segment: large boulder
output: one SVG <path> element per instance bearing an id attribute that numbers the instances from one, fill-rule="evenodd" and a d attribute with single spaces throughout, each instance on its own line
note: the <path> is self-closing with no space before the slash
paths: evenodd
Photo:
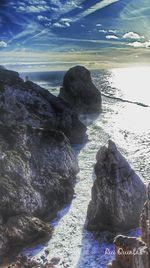
<path id="1" fill-rule="evenodd" d="M 100 91 L 96 88 L 92 81 L 90 73 L 85 67 L 81 66 L 76 66 L 72 68 L 65 74 L 63 82 L 63 86 L 60 90 L 60 94 L 59 96 L 64 100 L 71 104 L 72 106 L 77 112 L 82 113 L 90 113 L 88 114 L 95 113 L 99 113 L 101 110 L 102 101 L 101 99 L 101 95 Z"/>
<path id="2" fill-rule="evenodd" d="M 88 224 L 87 226 L 89 230 L 108 230 L 114 232 L 126 231 L 136 227 L 139 225 L 140 215 L 143 206 L 146 199 L 146 188 L 144 184 L 138 176 L 130 166 L 127 161 L 118 150 L 114 142 L 109 141 L 108 147 L 102 147 L 97 154 L 97 162 L 95 166 L 95 170 L 96 178 L 94 185 L 92 189 L 92 199 L 89 205 L 88 209 L 87 220 Z"/>
<path id="3" fill-rule="evenodd" d="M 44 89 L 30 81 L 25 82 L 20 78 L 18 73 L 16 72 L 0 68 L 0 121 L 5 122 L 11 127 L 18 125 L 25 125 L 38 128 L 54 129 L 63 132 L 69 138 L 71 143 L 83 143 L 86 139 L 86 128 L 81 122 L 78 118 L 77 113 L 64 101 L 58 97 L 52 95 L 49 91 Z"/>
<path id="4" fill-rule="evenodd" d="M 120 235 L 116 237 L 114 241 L 115 249 L 115 259 L 112 263 L 108 265 L 108 268 L 149 268 L 150 266 L 150 185 L 149 183 L 148 190 L 148 197 L 143 209 L 141 216 L 141 230 L 142 234 L 141 238 L 132 237 L 128 237 Z"/>

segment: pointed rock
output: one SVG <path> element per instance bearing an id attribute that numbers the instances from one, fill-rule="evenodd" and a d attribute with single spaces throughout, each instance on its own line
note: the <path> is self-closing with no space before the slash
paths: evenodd
<path id="1" fill-rule="evenodd" d="M 88 224 L 87 226 L 89 230 L 108 230 L 113 232 L 129 230 L 138 226 L 140 219 L 140 214 L 143 206 L 146 199 L 146 188 L 144 184 L 128 163 L 127 161 L 118 150 L 114 142 L 110 140 L 108 144 L 108 148 L 104 146 L 99 151 L 96 156 L 97 162 L 95 166 L 95 170 L 96 178 L 94 185 L 92 189 L 92 199 L 89 205 L 88 209 L 87 220 Z"/>

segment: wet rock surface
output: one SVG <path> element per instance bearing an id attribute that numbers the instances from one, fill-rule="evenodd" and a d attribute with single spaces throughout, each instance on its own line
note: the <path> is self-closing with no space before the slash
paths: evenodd
<path id="1" fill-rule="evenodd" d="M 93 186 L 92 191 L 92 200 L 89 205 L 88 209 L 87 220 L 88 224 L 87 226 L 89 230 L 97 230 L 99 231 L 106 230 L 114 232 L 126 231 L 134 228 L 139 225 L 140 214 L 144 203 L 146 199 L 146 188 L 144 184 L 130 166 L 125 158 L 121 154 L 118 150 L 114 142 L 109 141 L 108 147 L 102 147 L 98 152 L 96 157 L 97 161 L 95 168 L 96 179 Z"/>
<path id="2" fill-rule="evenodd" d="M 92 81 L 90 73 L 85 67 L 81 66 L 76 66 L 72 68 L 65 74 L 63 82 L 63 86 L 60 90 L 60 97 L 72 105 L 72 106 L 77 112 L 82 113 L 90 113 L 88 114 L 95 113 L 99 113 L 101 110 L 102 103 L 100 91 L 96 88 Z"/>
<path id="3" fill-rule="evenodd" d="M 114 242 L 116 255 L 115 259 L 112 263 L 108 265 L 108 268 L 149 268 L 150 266 L 150 185 L 149 183 L 148 190 L 148 198 L 144 206 L 144 208 L 141 215 L 141 229 L 142 233 L 141 238 L 138 239 L 133 237 L 120 236 L 116 237 Z"/>

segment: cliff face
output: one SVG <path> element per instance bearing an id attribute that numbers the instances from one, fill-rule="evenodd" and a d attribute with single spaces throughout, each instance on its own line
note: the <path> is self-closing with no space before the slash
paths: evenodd
<path id="1" fill-rule="evenodd" d="M 79 170 L 77 160 L 74 152 L 70 146 L 69 138 L 71 142 L 84 141 L 86 128 L 79 120 L 77 114 L 63 101 L 31 82 L 24 82 L 17 73 L 0 68 L 0 255 L 6 254 L 13 244 L 14 246 L 32 242 L 36 239 L 46 236 L 51 236 L 52 231 L 50 225 L 46 224 L 43 220 L 47 216 L 52 219 L 63 205 L 71 201 L 74 191 L 74 187 L 76 176 Z"/>
<path id="2" fill-rule="evenodd" d="M 89 205 L 87 217 L 87 226 L 89 230 L 108 230 L 113 232 L 124 231 L 129 230 L 138 226 L 140 217 L 141 210 L 146 199 L 146 188 L 144 184 L 137 175 L 132 169 L 126 160 L 118 150 L 113 141 L 109 141 L 108 147 L 102 147 L 97 154 L 97 162 L 95 168 L 96 179 L 93 186 L 92 191 L 92 199 Z"/>
<path id="3" fill-rule="evenodd" d="M 150 185 L 149 183 L 148 190 L 148 198 L 144 206 L 144 208 L 141 215 L 141 228 L 142 234 L 140 239 L 130 237 L 120 236 L 116 237 L 114 242 L 115 246 L 116 256 L 115 260 L 110 265 L 109 263 L 108 268 L 149 268 L 150 266 Z"/>
<path id="4" fill-rule="evenodd" d="M 74 191 L 74 186 L 76 175 L 78 172 L 78 164 L 74 153 L 71 148 L 68 140 L 63 133 L 56 131 L 51 131 L 40 129 L 35 129 L 27 127 L 23 128 L 19 127 L 11 129 L 2 125 L 1 124 L 0 141 L 0 208 L 0 215 L 1 221 L 0 226 L 1 230 L 0 239 L 0 255 L 5 252 L 4 248 L 9 248 L 13 237 L 13 244 L 18 243 L 18 239 L 21 243 L 34 241 L 35 237 L 37 238 L 47 231 L 48 236 L 50 232 L 47 228 L 41 227 L 37 226 L 36 235 L 32 232 L 27 235 L 29 229 L 33 230 L 34 223 L 32 217 L 39 217 L 39 222 L 47 216 L 53 218 L 61 207 L 67 202 L 71 201 Z M 18 220 L 18 216 L 28 216 L 21 225 L 17 224 Z M 13 231 L 10 224 L 12 217 L 16 232 Z M 30 237 L 29 241 L 25 241 L 27 236 Z M 21 239 L 19 233 L 23 234 Z"/>
<path id="5" fill-rule="evenodd" d="M 72 68 L 65 74 L 63 82 L 63 86 L 60 90 L 60 97 L 72 105 L 72 106 L 77 112 L 82 113 L 86 113 L 90 114 L 94 113 L 98 113 L 101 111 L 102 107 L 102 102 L 101 95 L 100 91 L 96 88 L 92 81 L 90 73 L 85 67 L 81 66 L 76 66 Z"/>
<path id="6" fill-rule="evenodd" d="M 1 126 L 0 141 L 0 156 L 1 154 L 0 163 L 1 168 L 0 171 L 0 214 L 6 223 L 8 217 L 25 213 L 37 216 L 44 216 L 45 213 L 52 215 L 65 203 L 70 200 L 73 194 L 73 188 L 75 180 L 75 177 L 78 171 L 78 164 L 74 153 L 66 137 L 61 132 L 51 131 L 29 128 L 30 127 L 12 129 Z"/>

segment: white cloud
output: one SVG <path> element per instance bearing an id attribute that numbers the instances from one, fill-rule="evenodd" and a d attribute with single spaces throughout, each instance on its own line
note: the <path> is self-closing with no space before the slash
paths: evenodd
<path id="1" fill-rule="evenodd" d="M 68 18 L 61 18 L 61 20 L 59 21 L 64 22 L 70 22 L 68 23 L 72 22 L 72 20 Z"/>
<path id="2" fill-rule="evenodd" d="M 103 25 L 99 23 L 95 25 L 97 26 L 95 27 L 101 27 Z"/>
<path id="3" fill-rule="evenodd" d="M 128 45 L 133 47 L 136 48 L 150 48 L 150 41 L 144 42 L 134 41 L 136 42 L 130 43 Z"/>
<path id="4" fill-rule="evenodd" d="M 111 29 L 107 31 L 110 33 L 115 33 L 113 34 L 117 33 L 117 30 L 113 30 Z"/>
<path id="5" fill-rule="evenodd" d="M 45 16 L 40 15 L 38 16 L 37 17 L 39 21 L 49 22 L 51 20 L 49 18 Z"/>
<path id="6" fill-rule="evenodd" d="M 0 41 L 0 48 L 6 48 L 7 47 L 7 43 L 4 41 Z"/>
<path id="7" fill-rule="evenodd" d="M 112 39 L 118 40 L 120 38 L 115 35 L 107 35 L 106 38 L 107 39 L 109 40 Z"/>
<path id="8" fill-rule="evenodd" d="M 37 6 L 33 5 L 27 5 L 29 6 L 19 5 L 21 6 L 17 7 L 17 11 L 21 12 L 38 13 L 47 11 L 51 8 L 47 5 L 35 5 Z"/>
<path id="9" fill-rule="evenodd" d="M 70 27 L 70 22 L 71 24 L 72 20 L 68 18 L 61 18 L 60 21 L 54 23 L 53 26 L 56 27 L 65 28 L 66 27 Z"/>
<path id="10" fill-rule="evenodd" d="M 100 33 L 107 33 L 107 30 L 99 30 Z"/>
<path id="11" fill-rule="evenodd" d="M 125 33 L 123 36 L 123 39 L 128 39 L 139 40 L 144 39 L 144 36 L 140 36 L 138 33 L 132 32 L 127 32 L 129 33 Z"/>

